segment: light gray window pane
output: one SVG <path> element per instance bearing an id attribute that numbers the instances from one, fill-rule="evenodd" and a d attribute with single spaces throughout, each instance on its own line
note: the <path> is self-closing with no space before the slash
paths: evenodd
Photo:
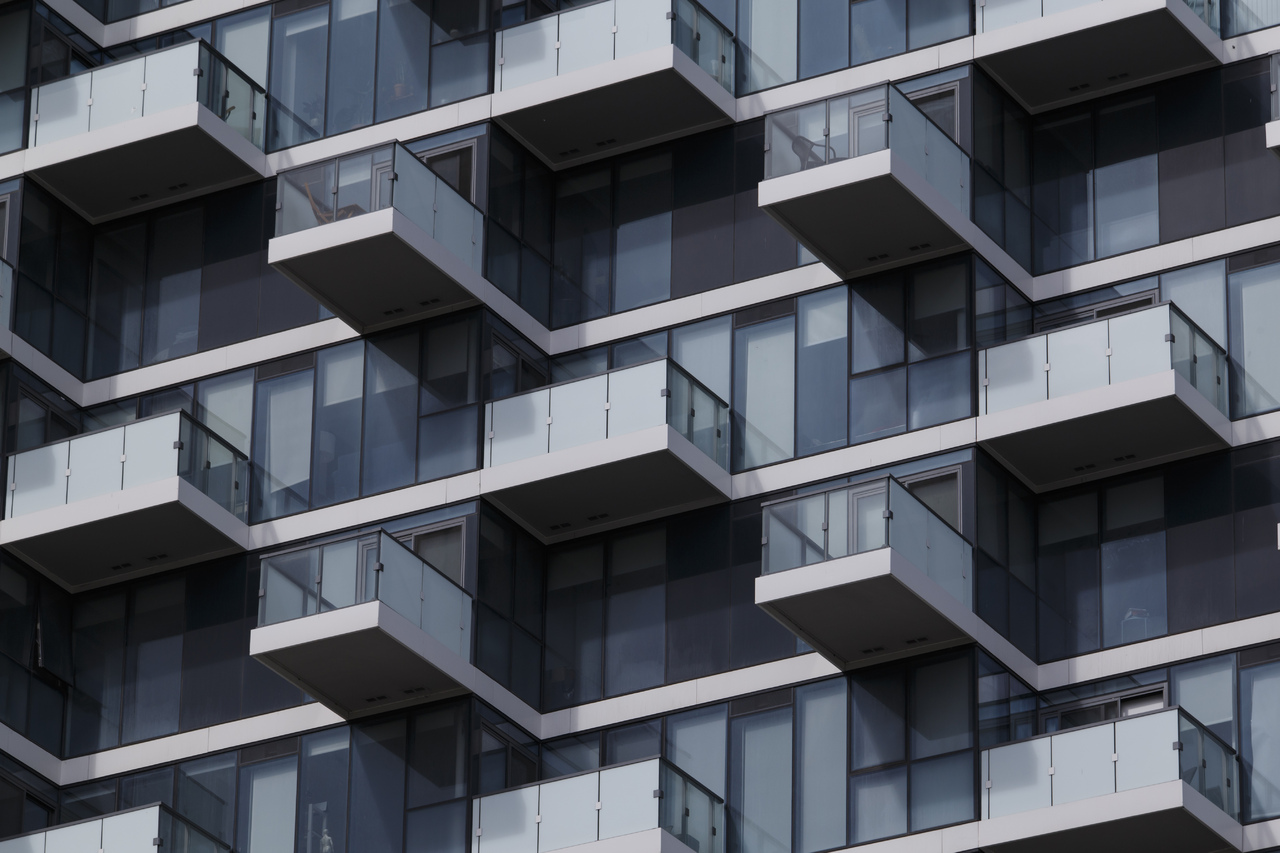
<path id="1" fill-rule="evenodd" d="M 970 30 L 969 7 L 967 0 L 911 0 L 908 4 L 908 46 L 912 50 L 968 35 Z"/>
<path id="2" fill-rule="evenodd" d="M 246 370 L 204 380 L 198 383 L 196 390 L 196 415 L 199 421 L 212 429 L 216 434 L 242 453 L 249 454 L 253 412 L 253 370 Z"/>
<path id="3" fill-rule="evenodd" d="M 727 718 L 727 706 L 723 704 L 669 716 L 666 721 L 666 743 L 664 753 L 667 759 L 722 798 L 725 791 L 725 762 Z"/>
<path id="4" fill-rule="evenodd" d="M 957 355 L 913 365 L 909 368 L 908 383 L 908 428 L 913 430 L 971 416 L 970 359 L 969 353 L 961 353 Z"/>
<path id="5" fill-rule="evenodd" d="M 955 755 L 913 764 L 910 771 L 911 828 L 913 832 L 974 819 L 974 753 L 966 751 Z"/>
<path id="6" fill-rule="evenodd" d="M 310 441 L 312 414 L 312 370 L 307 370 L 258 383 L 254 433 L 253 471 L 254 521 L 272 518 L 308 508 L 310 492 Z"/>
<path id="7" fill-rule="evenodd" d="M 735 335 L 734 430 L 732 445 L 735 458 L 734 470 L 746 469 L 792 457 L 794 448 L 794 351 L 795 317 L 784 317 L 738 330 Z"/>
<path id="8" fill-rule="evenodd" d="M 907 35 L 906 0 L 859 0 L 851 5 L 850 27 L 851 31 L 851 64 L 856 65 L 904 52 L 906 48 Z"/>
<path id="9" fill-rule="evenodd" d="M 317 356 L 317 374 L 315 428 L 313 447 L 313 506 L 323 506 L 357 497 L 359 493 L 361 410 L 363 387 L 364 349 L 362 341 L 321 351 Z"/>
<path id="10" fill-rule="evenodd" d="M 488 32 L 475 36 L 439 44 L 431 48 L 431 62 L 430 107 L 436 107 L 480 95 L 487 91 L 489 83 L 489 37 Z"/>
<path id="11" fill-rule="evenodd" d="M 1230 275 L 1228 280 L 1230 317 L 1232 418 L 1238 418 L 1280 408 L 1280 337 L 1275 334 L 1273 318 L 1280 315 L 1280 265 L 1272 265 Z"/>
<path id="12" fill-rule="evenodd" d="M 660 527 L 641 532 L 617 537 L 611 543 L 605 639 L 605 696 L 618 695 L 658 685 L 663 682 L 665 643 L 665 574 L 666 548 L 665 527 Z"/>
<path id="13" fill-rule="evenodd" d="M 23 145 L 25 130 L 23 124 L 23 117 L 25 106 L 25 91 L 18 91 L 0 95 L 0 153 L 18 149 Z"/>
<path id="14" fill-rule="evenodd" d="M 836 758 L 846 753 L 847 683 L 844 677 L 796 689 L 797 763 L 796 770 L 796 850 L 803 853 L 840 847 L 845 844 L 846 832 L 845 810 L 847 801 L 845 786 L 846 772 L 844 761 Z"/>
<path id="15" fill-rule="evenodd" d="M 798 299 L 798 328 L 799 340 L 797 357 L 796 398 L 798 433 L 796 439 L 798 455 L 804 455 L 843 446 L 847 440 L 847 343 L 848 289 L 844 285 Z"/>
<path id="16" fill-rule="evenodd" d="M 738 39 L 740 51 L 738 65 L 738 93 L 743 94 L 795 81 L 797 71 L 797 0 L 739 0 L 738 23 Z"/>
<path id="17" fill-rule="evenodd" d="M 428 51 L 420 48 L 430 42 L 430 5 L 428 0 L 379 0 L 378 87 L 376 97 L 376 120 L 383 121 L 426 109 L 428 104 Z"/>
<path id="18" fill-rule="evenodd" d="M 903 368 L 896 370 L 854 378 L 850 382 L 849 400 L 850 410 L 850 443 L 854 444 L 904 432 L 906 428 L 906 389 L 907 370 Z"/>
<path id="19" fill-rule="evenodd" d="M 274 150 L 291 146 L 317 138 L 323 133 L 325 110 L 325 73 L 327 61 L 328 24 L 329 7 L 325 4 L 275 19 L 273 23 L 269 122 L 270 149 Z"/>
<path id="20" fill-rule="evenodd" d="M 297 853 L 346 853 L 347 797 L 347 785 L 349 750 L 349 731 L 346 726 L 305 736 L 302 741 L 300 789 L 297 834 Z"/>
<path id="21" fill-rule="evenodd" d="M 1235 655 L 1230 654 L 1171 667 L 1170 672 L 1170 704 L 1181 707 L 1230 745 L 1236 746 L 1235 727 Z"/>
<path id="22" fill-rule="evenodd" d="M 1160 297 L 1162 301 L 1172 301 L 1194 322 L 1218 344 L 1225 347 L 1227 339 L 1226 292 L 1226 260 L 1219 260 L 1175 271 L 1163 273 L 1160 277 Z"/>
<path id="23" fill-rule="evenodd" d="M 970 719 L 971 687 L 968 658 L 956 658 L 913 668 L 912 674 L 911 753 L 913 758 L 924 758 L 972 746 L 972 735 Z"/>
<path id="24" fill-rule="evenodd" d="M 1097 168 L 1095 175 L 1095 187 L 1098 257 L 1105 257 L 1156 244 L 1159 240 L 1158 191 L 1158 156 L 1153 154 L 1124 162 Z"/>
<path id="25" fill-rule="evenodd" d="M 1241 720 L 1241 759 L 1248 776 L 1245 821 L 1253 821 L 1280 816 L 1280 716 L 1274 710 L 1280 706 L 1280 662 L 1240 670 Z"/>
<path id="26" fill-rule="evenodd" d="M 856 844 L 906 833 L 908 828 L 907 797 L 907 768 L 904 766 L 884 771 L 855 776 L 850 781 L 850 809 L 852 813 L 852 843 Z"/>
<path id="27" fill-rule="evenodd" d="M 240 770 L 239 817 L 236 848 L 247 853 L 277 853 L 293 850 L 297 788 L 297 756 L 289 756 L 244 767 Z"/>
<path id="28" fill-rule="evenodd" d="M 724 316 L 671 330 L 671 357 L 682 367 L 716 394 L 723 400 L 731 400 L 731 317 Z"/>
<path id="29" fill-rule="evenodd" d="M 331 0 L 329 69 L 327 134 L 336 134 L 371 123 L 373 119 L 374 61 L 376 42 L 377 0 Z"/>
<path id="30" fill-rule="evenodd" d="M 852 770 L 877 766 L 905 759 L 906 755 L 906 693 L 904 675 L 900 670 L 873 675 L 856 675 L 852 682 L 853 697 L 852 732 Z"/>
<path id="31" fill-rule="evenodd" d="M 884 283 L 854 287 L 853 291 L 852 336 L 852 372 L 857 373 L 901 363 L 904 359 L 905 321 L 903 303 L 903 288 L 900 281 L 889 281 Z"/>
<path id="32" fill-rule="evenodd" d="M 219 19 L 215 39 L 215 48 L 234 65 L 260 85 L 265 86 L 268 80 L 267 71 L 270 42 L 270 7 L 262 6 L 237 15 Z"/>
<path id="33" fill-rule="evenodd" d="M 792 849 L 791 790 L 792 755 L 792 710 L 788 707 L 732 719 L 731 727 L 730 783 L 728 809 L 730 825 L 728 853 L 788 853 Z"/>

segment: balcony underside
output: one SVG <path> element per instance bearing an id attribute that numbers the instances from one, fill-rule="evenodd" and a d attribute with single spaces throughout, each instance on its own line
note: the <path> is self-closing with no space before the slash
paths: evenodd
<path id="1" fill-rule="evenodd" d="M 1173 370 L 1015 408 L 977 418 L 977 440 L 1035 491 L 1046 491 L 1079 482 L 1230 446 L 1230 421 Z"/>
<path id="2" fill-rule="evenodd" d="M 1265 126 L 1265 135 L 1267 147 L 1279 156 L 1280 154 L 1280 120 L 1268 122 Z"/>
<path id="3" fill-rule="evenodd" d="M 974 38 L 975 60 L 1032 113 L 1218 64 L 1222 51 L 1221 39 L 1180 0 L 1109 0 L 1094 2 L 1065 11 L 982 33 Z"/>
<path id="4" fill-rule="evenodd" d="M 1241 850 L 1243 833 L 1239 824 L 1182 781 L 1173 781 L 978 822 L 981 849 L 990 853 L 1078 853 L 1083 850 L 1095 853 L 1130 853 L 1134 851 L 1160 851 L 1164 853 L 1209 853 Z"/>
<path id="5" fill-rule="evenodd" d="M 891 151 L 885 150 L 761 182 L 759 186 L 759 206 L 837 274 L 847 278 L 877 269 L 914 262 L 960 250 L 968 244 L 948 219 L 960 215 L 932 187 L 894 159 Z"/>
<path id="6" fill-rule="evenodd" d="M 272 266 L 302 287 L 338 317 L 362 333 L 454 309 L 477 301 L 482 280 L 468 265 L 398 211 L 390 208 L 271 239 L 268 256 Z"/>
<path id="7" fill-rule="evenodd" d="M 968 611 L 891 547 L 758 577 L 755 592 L 755 603 L 842 670 L 972 641 L 970 633 L 956 625 Z"/>
<path id="8" fill-rule="evenodd" d="M 546 544 L 580 536 L 587 532 L 623 526 L 729 500 L 731 492 L 730 475 L 669 426 L 661 426 L 484 469 L 481 473 L 481 493 Z"/>
<path id="9" fill-rule="evenodd" d="M 205 107 L 194 103 L 27 149 L 26 173 L 91 222 L 95 223 L 262 178 L 268 174 L 266 156 Z"/>
<path id="10" fill-rule="evenodd" d="M 254 629 L 250 634 L 251 656 L 347 719 L 400 707 L 473 692 L 476 671 L 469 664 L 438 641 L 381 602 L 370 602 Z"/>
<path id="11" fill-rule="evenodd" d="M 0 544 L 73 592 L 131 577 L 245 551 L 248 546 L 248 527 L 189 483 L 176 477 L 94 497 L 0 521 Z"/>
<path id="12" fill-rule="evenodd" d="M 735 99 L 685 54 L 674 47 L 665 47 L 493 94 L 492 117 L 554 170 L 563 168 L 731 123 L 736 111 Z"/>

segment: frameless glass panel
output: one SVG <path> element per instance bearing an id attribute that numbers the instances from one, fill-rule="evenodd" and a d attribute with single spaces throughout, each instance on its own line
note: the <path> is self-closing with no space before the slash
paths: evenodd
<path id="1" fill-rule="evenodd" d="M 120 490 L 122 482 L 122 455 L 124 451 L 124 429 L 115 429 L 72 439 L 69 443 L 68 467 L 71 473 L 67 480 L 67 503 Z"/>
<path id="2" fill-rule="evenodd" d="M 475 228 L 475 208 L 440 178 L 436 177 L 435 201 L 436 211 L 433 235 L 438 242 L 455 255 L 476 268 L 473 256 L 479 243 L 478 237 L 481 232 Z"/>
<path id="3" fill-rule="evenodd" d="M 653 792 L 658 786 L 658 760 L 601 770 L 599 774 L 600 807 L 599 816 L 599 838 L 603 840 L 657 827 L 659 800 L 653 796 Z"/>
<path id="4" fill-rule="evenodd" d="M 558 63 L 557 74 L 564 74 L 610 61 L 614 58 L 613 46 L 614 2 L 606 2 L 565 12 L 560 15 Z"/>
<path id="5" fill-rule="evenodd" d="M 492 402 L 487 408 L 491 413 L 491 424 L 489 428 L 493 435 L 488 455 L 488 465 L 498 465 L 546 453 L 548 448 L 549 432 L 547 421 L 550 411 L 549 391 L 545 389 Z"/>
<path id="6" fill-rule="evenodd" d="M 1160 297 L 1162 301 L 1171 301 L 1216 342 L 1225 347 L 1227 339 L 1226 286 L 1226 260 L 1220 260 L 1160 274 Z"/>
<path id="7" fill-rule="evenodd" d="M 102 821 L 96 820 L 53 829 L 44 834 L 44 853 L 82 853 L 87 850 L 99 850 L 101 846 L 101 837 Z"/>
<path id="8" fill-rule="evenodd" d="M 1169 309 L 1164 306 L 1108 319 L 1110 345 L 1112 353 L 1110 360 L 1111 383 L 1118 383 L 1134 378 L 1150 375 L 1171 369 L 1171 348 L 1165 337 L 1170 333 Z"/>
<path id="9" fill-rule="evenodd" d="M 540 853 L 596 841 L 598 837 L 598 814 L 595 803 L 600 802 L 599 774 L 590 773 L 579 776 L 539 785 L 539 802 L 538 849 Z"/>
<path id="10" fill-rule="evenodd" d="M 1114 727 L 1110 725 L 1099 725 L 1070 731 L 1051 737 L 1054 774 L 1052 780 L 1053 804 L 1057 805 L 1115 792 L 1116 777 L 1115 766 L 1110 757 L 1116 752 Z"/>
<path id="11" fill-rule="evenodd" d="M 178 449 L 180 415 L 176 413 L 130 424 L 124 427 L 124 462 L 123 485 L 125 489 L 175 476 L 178 472 Z"/>
<path id="12" fill-rule="evenodd" d="M 143 115 L 151 115 L 178 106 L 195 102 L 200 78 L 193 73 L 200 65 L 198 44 L 193 43 L 145 57 L 145 81 L 147 85 L 143 102 Z"/>
<path id="13" fill-rule="evenodd" d="M 320 550 L 322 583 L 320 587 L 320 609 L 324 611 L 350 606 L 364 599 L 358 581 L 361 549 L 359 540 L 355 539 L 323 546 Z"/>
<path id="14" fill-rule="evenodd" d="M 90 130 L 95 130 L 141 116 L 143 105 L 143 81 L 144 61 L 135 60 L 102 67 L 91 73 L 93 105 L 90 109 Z"/>
<path id="15" fill-rule="evenodd" d="M 427 565 L 422 568 L 423 586 L 423 607 L 422 624 L 425 630 L 452 651 L 465 659 L 469 659 L 471 647 L 471 599 L 443 576 Z"/>
<path id="16" fill-rule="evenodd" d="M 1177 713 L 1168 712 L 1119 721 L 1115 724 L 1116 762 L 1116 791 L 1123 791 L 1177 779 L 1179 763 L 1178 753 L 1170 747 L 1178 738 Z"/>
<path id="17" fill-rule="evenodd" d="M 617 31 L 615 45 L 615 58 L 621 58 L 672 44 L 672 22 L 667 18 L 672 9 L 671 0 L 615 0 Z"/>
<path id="18" fill-rule="evenodd" d="M 764 510 L 764 532 L 767 539 L 762 569 L 763 573 L 773 573 L 819 562 L 825 559 L 826 494 L 816 495 L 770 506 Z"/>
<path id="19" fill-rule="evenodd" d="M 1097 322 L 1053 333 L 1047 336 L 1047 358 L 1051 368 L 1048 372 L 1049 394 L 1051 398 L 1106 386 L 1109 380 L 1108 337 L 1107 322 Z"/>
<path id="20" fill-rule="evenodd" d="M 405 215 L 412 222 L 429 234 L 434 234 L 436 195 L 441 181 L 428 168 L 399 145 L 394 150 L 394 167 L 397 177 L 392 189 L 394 207 Z"/>
<path id="21" fill-rule="evenodd" d="M 409 620 L 413 625 L 421 627 L 423 623 L 423 564 L 406 548 L 384 533 L 379 536 L 379 562 L 382 566 L 378 581 L 378 598 Z"/>
<path id="22" fill-rule="evenodd" d="M 37 91 L 39 119 L 34 122 L 35 130 L 32 139 L 32 145 L 48 144 L 89 130 L 89 101 L 91 86 L 90 74 L 81 74 L 41 86 Z M 32 109 L 35 115 L 37 104 L 33 104 Z"/>
<path id="23" fill-rule="evenodd" d="M 155 850 L 154 839 L 160 824 L 160 808 L 154 807 L 105 817 L 102 822 L 102 845 L 100 853 L 147 853 Z M 207 845 L 207 849 L 212 853 L 212 845 Z"/>
<path id="24" fill-rule="evenodd" d="M 476 853 L 538 853 L 538 825 L 535 820 L 538 810 L 538 786 L 531 786 L 485 797 L 479 799 L 476 818 L 481 832 L 476 832 Z"/>
<path id="25" fill-rule="evenodd" d="M 990 414 L 1048 399 L 1048 379 L 1044 367 L 1047 362 L 1047 336 L 1039 336 L 993 348 L 984 351 L 986 364 L 985 413 Z"/>
<path id="26" fill-rule="evenodd" d="M 553 48 L 558 39 L 559 16 L 550 16 L 501 32 L 500 55 L 502 62 L 498 70 L 498 90 L 502 91 L 557 76 L 557 51 Z"/>
<path id="27" fill-rule="evenodd" d="M 1051 783 L 1053 778 L 1048 774 L 1052 763 L 1050 738 L 1039 738 L 994 749 L 986 753 L 988 770 L 986 778 L 992 783 L 987 796 L 989 812 L 982 817 L 992 818 L 1053 805 Z"/>
<path id="28" fill-rule="evenodd" d="M 977 22 L 978 32 L 986 32 L 1037 18 L 1041 15 L 1041 0 L 987 0 L 986 4 L 979 4 L 977 11 Z"/>
<path id="29" fill-rule="evenodd" d="M 667 408 L 668 398 L 661 393 L 667 386 L 667 366 L 665 361 L 657 361 L 617 371 L 607 375 L 609 385 L 608 436 L 612 438 L 667 423 Z"/>

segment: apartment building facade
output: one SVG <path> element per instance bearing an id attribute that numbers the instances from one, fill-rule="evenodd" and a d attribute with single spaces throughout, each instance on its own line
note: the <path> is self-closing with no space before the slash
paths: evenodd
<path id="1" fill-rule="evenodd" d="M 1280 851 L 1280 171 L 1280 9 L 1265 0 L 429 0 L 13 0 L 0 4 L 0 328 L 5 493 L 0 530 L 0 853 L 130 853 L 158 846 L 196 853 L 552 853 L 826 853 L 830 851 Z"/>

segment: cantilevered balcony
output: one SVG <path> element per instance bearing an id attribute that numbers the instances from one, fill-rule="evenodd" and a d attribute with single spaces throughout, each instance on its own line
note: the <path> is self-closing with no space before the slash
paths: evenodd
<path id="1" fill-rule="evenodd" d="M 1238 822 L 1239 770 L 1235 752 L 1179 707 L 1042 736 L 981 752 L 981 818 L 978 835 L 982 850 L 992 853 L 1054 853 L 1085 850 L 1108 853 L 1148 850 L 1166 853 L 1201 853 L 1242 849 L 1242 829 Z"/>
<path id="2" fill-rule="evenodd" d="M 496 33 L 492 116 L 552 168 L 560 168 L 729 123 L 735 118 L 733 36 L 693 0 L 609 0 L 544 17 Z"/>
<path id="3" fill-rule="evenodd" d="M 1221 63 L 1224 57 L 1220 31 L 1219 0 L 1007 0 L 974 0 L 975 20 L 974 58 L 1029 110 L 1035 112 Z"/>
<path id="4" fill-rule="evenodd" d="M 0 524 L 0 543 L 73 591 L 134 574 L 196 562 L 245 550 L 248 540 L 246 514 L 247 458 L 185 412 L 174 412 L 87 434 L 9 455 L 6 518 Z"/>
<path id="5" fill-rule="evenodd" d="M 1226 352 L 1169 303 L 1012 342 L 979 352 L 978 441 L 1033 488 L 1042 491 L 1101 474 L 1229 446 L 1231 433 L 1227 410 Z"/>
<path id="6" fill-rule="evenodd" d="M 540 853 L 574 847 L 580 853 L 602 853 L 622 850 L 643 853 L 723 853 L 726 834 L 723 800 L 671 763 L 657 758 L 564 777 L 473 799 L 472 853 Z"/>
<path id="7" fill-rule="evenodd" d="M 255 658 L 339 714 L 352 717 L 473 691 L 477 672 L 471 665 L 472 598 L 459 586 L 384 531 L 262 558 L 259 626 L 250 633 L 250 652 Z"/>
<path id="8" fill-rule="evenodd" d="M 484 469 L 481 473 L 481 492 L 538 537 L 548 542 L 573 537 L 591 528 L 636 522 L 725 501 L 730 497 L 728 405 L 672 361 L 659 360 L 490 402 L 485 409 Z"/>
<path id="9" fill-rule="evenodd" d="M 262 149 L 265 91 L 202 41 L 198 40 L 80 73 L 33 89 L 25 172 L 93 223 L 264 177 L 269 173 Z"/>
<path id="10" fill-rule="evenodd" d="M 391 144 L 281 173 L 279 178 L 276 235 L 269 243 L 269 262 L 346 322 L 362 332 L 407 321 L 481 299 L 493 288 L 481 276 L 484 253 L 483 214 L 400 144 Z"/>
<path id="11" fill-rule="evenodd" d="M 158 848 L 168 853 L 229 853 L 229 847 L 162 804 L 151 805 L 57 826 L 0 841 L 0 853 L 116 853 L 137 853 Z"/>
<path id="12" fill-rule="evenodd" d="M 763 506 L 764 535 L 761 577 L 756 580 L 755 602 L 840 668 L 845 668 L 969 641 L 977 620 L 973 615 L 973 547 L 946 522 L 891 477 L 768 503 Z"/>
<path id="13" fill-rule="evenodd" d="M 791 233 L 797 240 L 842 277 L 949 253 L 969 244 L 981 234 L 970 220 L 970 159 L 957 144 L 893 85 L 882 86 L 770 114 L 766 118 L 765 180 L 759 184 L 759 206 Z"/>

